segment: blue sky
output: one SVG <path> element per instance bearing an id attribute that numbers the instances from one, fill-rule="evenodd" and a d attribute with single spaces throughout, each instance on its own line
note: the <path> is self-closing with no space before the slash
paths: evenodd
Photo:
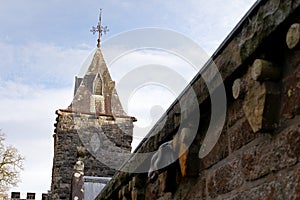
<path id="1" fill-rule="evenodd" d="M 90 33 L 91 27 L 97 25 L 99 12 L 99 7 L 103 8 L 103 25 L 107 25 L 111 31 L 101 39 L 105 42 L 115 35 L 132 29 L 148 27 L 157 27 L 170 29 L 182 33 L 199 44 L 208 54 L 212 54 L 250 7 L 254 4 L 255 0 L 211 0 L 161 1 L 155 0 L 151 1 L 137 0 L 127 1 L 112 0 L 108 1 L 90 0 L 50 0 L 46 1 L 32 0 L 0 0 L 0 109 L 1 113 L 0 120 L 0 127 L 7 136 L 7 142 L 16 146 L 26 158 L 24 171 L 21 175 L 22 183 L 13 191 L 30 192 L 37 192 L 39 197 L 41 193 L 50 189 L 53 151 L 53 125 L 55 117 L 55 109 L 67 107 L 72 100 L 74 78 L 79 72 L 88 55 L 95 49 L 97 36 Z M 149 59 L 155 58 L 163 61 L 162 55 L 156 56 L 151 54 Z M 140 104 L 135 112 L 145 112 Z M 117 77 L 119 72 L 114 72 L 113 77 Z"/>

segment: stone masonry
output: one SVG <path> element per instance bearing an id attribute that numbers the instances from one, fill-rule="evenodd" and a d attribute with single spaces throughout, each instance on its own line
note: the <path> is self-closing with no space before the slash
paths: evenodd
<path id="1" fill-rule="evenodd" d="M 156 176 L 148 177 L 148 173 L 128 173 L 119 171 L 100 193 L 96 199 L 129 199 L 138 200 L 147 199 L 172 200 L 186 199 L 190 200 L 197 199 L 226 199 L 230 200 L 245 199 L 277 199 L 281 200 L 294 199 L 300 199 L 300 23 L 300 0 L 262 0 L 257 2 L 214 54 L 212 58 L 216 64 L 223 78 L 227 97 L 227 111 L 226 120 L 220 138 L 209 154 L 201 158 L 199 156 L 199 151 L 203 143 L 211 114 L 211 104 L 208 91 L 200 73 L 195 77 L 191 83 L 193 90 L 197 93 L 198 103 L 201 113 L 199 127 L 191 145 L 178 155 L 176 162 L 162 169 L 156 171 Z M 178 130 L 179 101 L 177 101 L 169 108 L 167 112 L 138 147 L 134 153 L 153 152 L 168 141 L 172 141 L 173 147 L 185 145 L 174 135 Z M 150 165 L 151 156 L 137 160 L 133 158 L 129 161 L 138 165 Z M 193 118 L 192 112 L 181 116 L 181 122 L 187 122 Z M 188 90 L 185 90 L 179 98 L 185 98 Z M 208 62 L 203 71 L 211 69 Z M 165 124 L 161 129 L 160 124 Z"/>
<path id="2" fill-rule="evenodd" d="M 119 163 L 123 161 L 122 153 L 130 154 L 132 138 L 133 123 L 136 119 L 127 115 L 123 110 L 114 87 L 114 83 L 111 79 L 100 49 L 97 49 L 92 62 L 83 78 L 76 77 L 75 86 L 74 98 L 70 106 L 66 109 L 61 109 L 56 111 L 57 117 L 56 119 L 54 139 L 54 152 L 51 187 L 51 198 L 56 200 L 59 199 L 71 199 L 71 187 L 73 168 L 78 160 L 84 162 L 84 176 L 91 176 L 111 177 L 115 174 L 114 161 Z M 109 152 L 109 156 L 102 155 Z"/>

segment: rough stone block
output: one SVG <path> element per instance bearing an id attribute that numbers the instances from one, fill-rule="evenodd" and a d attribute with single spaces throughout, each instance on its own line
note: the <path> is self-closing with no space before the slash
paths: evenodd
<path id="1" fill-rule="evenodd" d="M 282 102 L 286 102 L 282 105 L 281 117 L 282 116 L 286 119 L 291 119 L 300 114 L 300 69 L 293 71 L 290 76 L 286 77 L 283 81 L 284 88 L 283 89 Z"/>
<path id="2" fill-rule="evenodd" d="M 253 140 L 256 136 L 253 132 L 248 122 L 244 117 L 243 119 L 239 120 L 236 124 L 229 129 L 228 130 L 228 135 L 230 144 L 230 148 L 231 152 L 232 152 L 240 148 L 244 145 L 248 143 Z"/>
<path id="3" fill-rule="evenodd" d="M 157 180 L 153 182 L 150 182 L 146 185 L 145 200 L 149 200 L 156 199 L 159 195 L 160 194 L 159 189 L 159 181 Z"/>
<path id="4" fill-rule="evenodd" d="M 188 162 L 187 164 L 188 159 L 187 161 L 188 155 L 188 147 L 183 143 L 180 144 L 179 153 L 180 157 L 179 158 L 179 163 L 181 171 L 181 175 L 184 177 L 186 176 L 187 172 L 187 168 Z"/>
<path id="5" fill-rule="evenodd" d="M 122 199 L 122 190 L 119 190 L 118 193 L 118 199 Z"/>
<path id="6" fill-rule="evenodd" d="M 135 188 L 139 188 L 143 186 L 143 184 L 145 181 L 141 179 L 142 178 L 137 175 L 133 177 L 132 180 L 132 187 Z"/>
<path id="7" fill-rule="evenodd" d="M 294 178 L 294 182 L 293 186 L 294 184 L 293 190 L 291 196 L 290 200 L 291 199 L 300 199 L 300 169 L 298 169 L 293 176 Z M 290 185 L 287 182 L 286 186 Z"/>
<path id="8" fill-rule="evenodd" d="M 232 89 L 232 96 L 235 98 L 233 99 L 243 98 L 246 91 L 246 87 L 247 89 L 245 81 L 239 78 L 237 79 L 233 82 Z"/>
<path id="9" fill-rule="evenodd" d="M 300 37 L 300 25 L 299 23 L 296 23 L 292 24 L 287 33 L 286 38 L 286 42 L 289 49 L 293 49 L 297 47 L 299 47 Z"/>
<path id="10" fill-rule="evenodd" d="M 241 186 L 244 182 L 243 173 L 242 175 L 241 168 L 241 162 L 238 160 L 234 160 L 230 162 L 228 162 L 214 171 L 211 175 L 208 180 L 207 186 L 208 194 L 211 198 L 215 198 L 219 195 L 227 193 Z"/>
<path id="11" fill-rule="evenodd" d="M 271 182 L 262 184 L 259 186 L 243 192 L 233 196 L 234 197 L 226 198 L 226 200 L 230 200 L 251 199 L 282 199 L 282 200 L 284 199 L 281 193 L 275 190 L 280 188 L 280 184 L 278 182 L 274 181 Z"/>
<path id="12" fill-rule="evenodd" d="M 245 116 L 245 115 L 243 111 L 243 99 L 238 99 L 228 105 L 227 110 L 227 114 L 226 121 L 227 119 L 226 126 L 229 128 L 234 125 L 237 121 Z"/>
<path id="13" fill-rule="evenodd" d="M 167 184 L 168 172 L 166 171 L 162 173 L 158 175 L 158 176 L 160 191 L 165 192 L 167 188 Z"/>
<path id="14" fill-rule="evenodd" d="M 127 185 L 125 185 L 124 187 L 123 185 L 121 192 L 122 190 L 122 197 L 125 198 L 123 197 L 127 198 L 125 199 L 130 198 L 131 195 Z"/>
<path id="15" fill-rule="evenodd" d="M 169 193 L 166 193 L 161 197 L 156 200 L 172 200 L 172 193 L 168 192 Z"/>
<path id="16" fill-rule="evenodd" d="M 228 156 L 229 152 L 228 151 L 228 140 L 226 130 L 224 129 L 217 143 L 213 148 L 209 154 L 202 159 L 200 161 L 202 165 L 201 166 L 203 169 L 208 168 L 219 161 Z"/>
<path id="17" fill-rule="evenodd" d="M 253 81 L 251 87 L 250 85 L 244 102 L 243 109 L 250 125 L 252 129 L 255 133 L 261 130 L 272 130 L 277 127 L 278 116 L 279 110 L 278 110 L 280 103 L 280 90 L 278 87 L 278 85 L 272 82 L 268 82 L 260 83 L 256 81 Z"/>
<path id="18" fill-rule="evenodd" d="M 128 186 L 129 191 L 132 191 L 133 190 L 133 186 L 132 181 L 133 180 L 129 181 Z"/>
<path id="19" fill-rule="evenodd" d="M 142 190 L 137 189 L 133 189 L 131 193 L 131 199 L 134 200 L 144 199 L 145 198 L 144 193 Z"/>
<path id="20" fill-rule="evenodd" d="M 298 160 L 300 148 L 300 137 L 299 128 L 296 126 L 292 126 L 294 127 L 283 131 L 277 138 L 273 139 L 270 138 L 265 140 L 265 142 L 251 148 L 244 152 L 242 159 L 243 172 L 247 180 L 255 180 L 272 172 L 275 172 L 287 167 L 295 165 Z"/>
<path id="21" fill-rule="evenodd" d="M 236 68 L 242 64 L 242 60 L 240 52 L 241 48 L 238 46 L 240 45 L 238 41 L 237 40 L 233 40 L 228 44 L 228 48 L 225 49 L 222 53 L 215 61 L 216 66 L 218 67 L 223 78 L 224 78 L 231 74 Z"/>
<path id="22" fill-rule="evenodd" d="M 200 174 L 195 185 L 191 187 L 191 189 L 186 198 L 186 199 L 190 199 L 194 200 L 199 199 L 206 199 L 206 178 L 205 174 L 201 173 L 203 174 Z"/>
<path id="23" fill-rule="evenodd" d="M 261 59 L 256 59 L 253 64 L 251 70 L 251 76 L 253 80 L 258 81 L 265 81 L 270 80 L 275 81 L 279 80 L 280 76 L 280 70 L 279 68 L 274 66 L 274 64 L 268 61 Z"/>
<path id="24" fill-rule="evenodd" d="M 300 199 L 299 191 L 300 193 L 300 186 L 299 182 L 300 172 L 298 165 L 298 170 L 292 171 L 287 171 L 289 170 L 283 171 L 278 173 L 273 176 L 264 178 L 258 185 L 253 184 L 249 184 L 245 189 L 234 194 L 223 198 L 221 198 L 226 200 L 257 199 L 276 199 L 280 200 L 295 199 Z"/>
<path id="25" fill-rule="evenodd" d="M 179 159 L 179 163 L 181 171 L 181 175 L 184 177 L 187 175 L 191 176 L 197 174 L 198 170 L 196 163 L 198 162 L 198 160 L 197 156 L 198 152 L 194 152 L 190 151 L 192 141 L 194 140 L 193 135 L 188 128 L 183 128 L 182 131 L 173 138 L 172 145 L 174 150 L 178 155 Z M 194 160 L 194 164 L 192 166 L 189 162 Z"/>

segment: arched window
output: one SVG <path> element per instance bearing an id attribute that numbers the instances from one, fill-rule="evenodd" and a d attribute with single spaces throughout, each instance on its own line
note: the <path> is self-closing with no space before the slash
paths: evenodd
<path id="1" fill-rule="evenodd" d="M 100 75 L 98 73 L 94 81 L 94 95 L 102 95 L 102 80 Z"/>

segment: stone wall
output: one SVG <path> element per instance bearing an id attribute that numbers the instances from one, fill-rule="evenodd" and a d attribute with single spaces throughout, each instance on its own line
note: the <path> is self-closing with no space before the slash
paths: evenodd
<path id="1" fill-rule="evenodd" d="M 203 143 L 211 114 L 211 103 L 206 86 L 200 74 L 192 80 L 192 87 L 197 94 L 198 102 L 201 113 L 198 131 L 191 145 L 181 154 L 176 162 L 156 172 L 156 176 L 149 178 L 147 173 L 129 173 L 118 171 L 96 199 L 157 199 L 161 200 L 174 199 L 294 199 L 300 199 L 300 50 L 299 46 L 300 29 L 293 30 L 292 37 L 287 35 L 291 27 L 297 27 L 300 17 L 300 1 L 294 0 L 288 1 L 272 0 L 258 1 L 238 26 L 212 57 L 215 62 L 223 78 L 227 96 L 227 116 L 221 135 L 217 143 L 207 156 L 199 159 L 199 150 Z M 139 146 L 135 153 L 151 152 L 157 150 L 162 143 L 172 140 L 174 145 L 178 139 L 175 135 L 178 130 L 179 103 L 175 102 Z M 134 157 L 129 161 L 136 164 L 136 170 L 142 165 L 149 165 L 152 156 L 139 157 L 135 161 Z M 192 119 L 192 113 L 181 114 L 181 122 L 185 123 Z M 289 48 L 286 41 L 290 38 L 296 45 Z M 184 92 L 180 98 L 184 98 L 188 92 Z M 204 71 L 210 68 L 208 63 Z M 160 124 L 165 124 L 161 129 Z"/>
<path id="2" fill-rule="evenodd" d="M 97 157 L 97 152 L 93 152 L 90 148 L 96 149 L 101 148 L 107 151 L 112 152 L 114 148 L 118 149 L 125 152 L 130 153 L 131 149 L 132 133 L 133 124 L 131 118 L 119 118 L 111 116 L 103 115 L 102 116 L 89 113 L 83 114 L 74 113 L 67 110 L 59 110 L 55 113 L 58 115 L 56 119 L 54 139 L 54 152 L 51 191 L 52 199 L 69 199 L 70 197 L 73 168 L 78 158 L 83 156 L 84 168 L 84 176 L 97 176 L 106 177 L 113 176 L 116 170 L 107 166 L 110 161 L 108 157 L 101 157 L 101 162 Z M 99 137 L 99 144 L 95 143 Z M 109 145 L 105 145 L 104 142 L 109 142 Z M 79 154 L 86 154 L 84 155 L 77 155 Z"/>

